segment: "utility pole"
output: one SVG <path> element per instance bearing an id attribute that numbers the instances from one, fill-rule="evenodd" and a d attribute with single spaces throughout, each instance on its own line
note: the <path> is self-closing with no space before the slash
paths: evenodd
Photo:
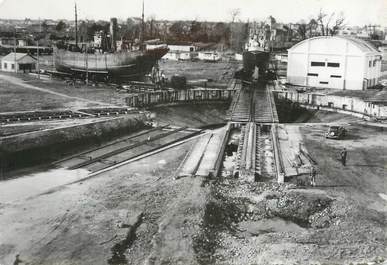
<path id="1" fill-rule="evenodd" d="M 16 73 L 18 72 L 17 69 L 16 53 L 16 26 L 14 29 L 14 68 Z"/>
<path id="2" fill-rule="evenodd" d="M 41 32 L 41 22 L 39 17 L 39 29 L 37 43 L 37 78 L 40 79 L 40 70 L 39 55 L 39 36 Z"/>
<path id="3" fill-rule="evenodd" d="M 78 46 L 78 27 L 77 22 L 78 24 L 77 17 L 77 6 L 75 2 L 75 43 L 77 48 Z"/>
<path id="4" fill-rule="evenodd" d="M 86 71 L 86 78 L 85 82 L 86 80 L 86 85 L 88 85 L 89 78 L 88 67 L 88 47 L 86 43 L 85 50 L 85 55 Z"/>
<path id="5" fill-rule="evenodd" d="M 140 38 L 140 48 L 142 48 L 141 46 L 142 46 L 144 38 L 144 0 L 143 0 L 142 5 L 142 16 L 141 25 Z"/>

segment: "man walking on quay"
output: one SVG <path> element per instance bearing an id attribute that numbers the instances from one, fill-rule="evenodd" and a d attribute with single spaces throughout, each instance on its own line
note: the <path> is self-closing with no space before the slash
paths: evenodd
<path id="1" fill-rule="evenodd" d="M 343 148 L 343 149 L 340 154 L 340 156 L 341 162 L 343 166 L 346 166 L 347 155 L 347 151 L 346 148 Z"/>

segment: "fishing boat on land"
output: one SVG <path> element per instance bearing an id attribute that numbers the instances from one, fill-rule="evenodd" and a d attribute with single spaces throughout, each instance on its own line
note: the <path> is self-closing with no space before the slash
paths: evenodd
<path id="1" fill-rule="evenodd" d="M 168 47 L 161 47 L 151 50 L 143 50 L 123 51 L 110 53 L 106 52 L 102 53 L 96 52 L 91 53 L 87 52 L 76 52 L 55 48 L 54 51 L 54 57 L 55 67 L 57 71 L 61 72 L 78 74 L 82 76 L 89 75 L 89 77 L 94 76 L 102 76 L 108 79 L 114 79 L 137 80 L 151 71 L 161 57 L 165 55 L 168 51 Z"/>
<path id="2" fill-rule="evenodd" d="M 61 44 L 54 48 L 54 59 L 55 67 L 58 72 L 72 74 L 85 79 L 124 80 L 139 80 L 144 76 L 152 71 L 152 69 L 158 62 L 169 50 L 167 45 L 160 45 L 151 49 L 147 49 L 142 40 L 143 30 L 141 30 L 139 43 L 122 42 L 117 46 L 117 18 L 112 18 L 110 22 L 110 35 L 102 33 L 101 40 L 102 45 L 96 46 L 97 45 L 81 44 L 78 43 L 77 29 L 77 10 L 75 4 L 75 44 Z M 143 29 L 144 10 L 143 8 L 142 21 L 142 27 Z"/>

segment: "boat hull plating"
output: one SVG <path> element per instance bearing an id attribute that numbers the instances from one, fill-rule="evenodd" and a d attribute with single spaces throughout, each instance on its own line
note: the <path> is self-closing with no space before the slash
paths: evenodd
<path id="1" fill-rule="evenodd" d="M 150 72 L 159 59 L 168 52 L 168 48 L 159 48 L 157 49 L 142 51 L 138 50 L 136 51 L 109 53 L 93 53 L 95 54 L 68 51 L 60 49 L 55 49 L 54 54 L 56 70 L 60 72 L 73 73 L 82 76 L 86 76 L 86 72 L 89 76 L 101 76 L 105 78 L 132 80 L 137 80 L 146 74 Z"/>

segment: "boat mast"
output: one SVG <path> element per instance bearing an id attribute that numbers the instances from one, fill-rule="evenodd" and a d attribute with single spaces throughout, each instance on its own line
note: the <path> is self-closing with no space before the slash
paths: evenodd
<path id="1" fill-rule="evenodd" d="M 144 37 L 144 0 L 143 0 L 142 5 L 142 17 L 141 24 L 140 39 L 140 47 L 144 46 L 143 45 Z"/>
<path id="2" fill-rule="evenodd" d="M 77 16 L 77 6 L 75 2 L 75 44 L 77 48 L 78 46 L 78 27 L 77 23 L 78 25 Z"/>
<path id="3" fill-rule="evenodd" d="M 41 22 L 39 17 L 39 33 L 37 41 L 37 78 L 40 79 L 40 69 L 39 54 L 39 39 L 41 31 Z"/>

